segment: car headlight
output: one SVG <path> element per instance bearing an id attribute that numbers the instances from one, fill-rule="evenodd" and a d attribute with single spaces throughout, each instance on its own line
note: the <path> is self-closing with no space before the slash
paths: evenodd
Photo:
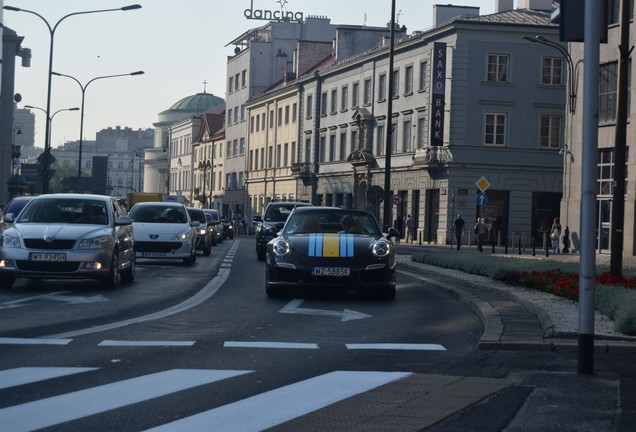
<path id="1" fill-rule="evenodd" d="M 107 247 L 108 244 L 111 238 L 110 236 L 101 236 L 93 238 L 81 240 L 78 246 L 78 249 L 101 249 Z"/>
<path id="2" fill-rule="evenodd" d="M 181 232 L 174 236 L 173 240 L 178 240 L 180 241 L 188 239 L 190 236 L 191 232 L 192 231 L 189 230 Z"/>
<path id="3" fill-rule="evenodd" d="M 205 235 L 207 231 L 205 230 L 207 229 L 203 228 L 199 230 L 199 234 L 204 235 Z"/>
<path id="4" fill-rule="evenodd" d="M 12 236 L 5 234 L 1 236 L 0 237 L 0 245 L 4 246 L 5 247 L 20 247 L 20 242 L 19 237 L 15 236 Z"/>
<path id="5" fill-rule="evenodd" d="M 288 241 L 284 239 L 276 239 L 272 245 L 272 250 L 275 255 L 280 258 L 285 258 L 291 254 L 291 247 Z"/>
<path id="6" fill-rule="evenodd" d="M 392 245 L 386 240 L 384 238 L 373 243 L 372 247 L 372 251 L 375 256 L 382 258 L 386 257 L 390 254 Z"/>

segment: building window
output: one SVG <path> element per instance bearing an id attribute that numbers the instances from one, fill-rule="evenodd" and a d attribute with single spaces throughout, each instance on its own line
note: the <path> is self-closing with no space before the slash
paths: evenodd
<path id="1" fill-rule="evenodd" d="M 376 144 L 376 155 L 380 155 L 384 154 L 384 144 L 383 146 L 384 140 L 384 126 L 382 125 L 378 125 L 377 127 Z"/>
<path id="2" fill-rule="evenodd" d="M 245 153 L 245 138 L 241 137 L 239 141 L 239 153 L 240 155 L 244 155 Z"/>
<path id="3" fill-rule="evenodd" d="M 245 104 L 242 104 L 241 107 L 241 115 L 240 120 L 241 122 L 245 121 L 245 117 L 246 111 Z"/>
<path id="4" fill-rule="evenodd" d="M 392 123 L 391 138 L 390 136 L 391 142 L 391 151 L 394 155 L 397 151 L 397 145 L 398 127 L 397 123 Z"/>
<path id="5" fill-rule="evenodd" d="M 307 119 L 311 119 L 312 118 L 313 106 L 313 95 L 309 94 L 308 96 L 307 94 L 306 105 L 306 117 Z"/>
<path id="6" fill-rule="evenodd" d="M 552 85 L 559 86 L 563 84 L 563 57 L 544 57 L 542 60 L 542 70 L 541 83 L 545 85 Z"/>
<path id="7" fill-rule="evenodd" d="M 423 61 L 425 62 L 420 62 L 419 67 L 419 75 L 418 86 L 418 90 L 423 91 L 425 91 L 426 87 L 427 67 L 427 62 Z"/>
<path id="8" fill-rule="evenodd" d="M 505 145 L 506 114 L 500 113 L 487 113 L 485 117 L 485 128 L 484 145 L 496 145 L 501 146 Z"/>
<path id="9" fill-rule="evenodd" d="M 423 118 L 418 118 L 417 123 L 417 148 L 422 150 L 425 146 L 425 119 Z"/>
<path id="10" fill-rule="evenodd" d="M 231 156 L 232 143 L 231 141 L 227 141 L 226 146 L 226 158 L 230 158 Z"/>
<path id="11" fill-rule="evenodd" d="M 287 105 L 285 107 L 285 124 L 289 124 L 290 114 L 290 107 L 291 106 Z"/>
<path id="12" fill-rule="evenodd" d="M 291 162 L 292 164 L 297 162 L 296 146 L 296 142 L 294 141 L 292 141 L 291 146 Z"/>
<path id="13" fill-rule="evenodd" d="M 292 123 L 296 123 L 297 119 L 297 104 L 295 103 L 293 103 L 292 108 Z"/>
<path id="14" fill-rule="evenodd" d="M 305 147 L 304 162 L 308 163 L 311 162 L 312 158 L 311 157 L 311 142 L 312 142 L 311 138 L 306 138 L 305 141 Z"/>
<path id="15" fill-rule="evenodd" d="M 348 86 L 343 86 L 341 90 L 341 110 L 343 111 L 347 109 L 348 107 Z"/>
<path id="16" fill-rule="evenodd" d="M 337 89 L 332 89 L 331 92 L 331 98 L 330 113 L 333 114 L 337 112 Z"/>
<path id="17" fill-rule="evenodd" d="M 239 121 L 239 108 L 238 106 L 234 108 L 234 122 L 236 125 Z"/>
<path id="18" fill-rule="evenodd" d="M 386 89 L 387 91 L 386 82 L 386 74 L 381 74 L 379 75 L 378 86 L 378 101 L 382 101 L 386 99 Z"/>
<path id="19" fill-rule="evenodd" d="M 321 95 L 321 107 L 320 113 L 321 111 L 321 116 L 323 116 L 327 115 L 327 92 L 323 92 Z"/>
<path id="20" fill-rule="evenodd" d="M 561 148 L 561 137 L 562 133 L 561 129 L 562 121 L 562 117 L 557 115 L 541 115 L 540 120 L 540 140 L 539 144 L 540 148 Z"/>
<path id="21" fill-rule="evenodd" d="M 233 151 L 232 156 L 238 156 L 238 147 L 239 145 L 238 140 L 233 140 Z"/>
<path id="22" fill-rule="evenodd" d="M 273 146 L 269 146 L 268 149 L 268 153 L 267 158 L 268 156 L 267 167 L 272 169 L 274 160 L 273 159 Z"/>
<path id="23" fill-rule="evenodd" d="M 260 116 L 258 113 L 256 116 L 256 124 L 255 129 L 256 127 L 256 131 L 257 133 L 260 129 Z"/>
<path id="24" fill-rule="evenodd" d="M 335 153 L 336 151 L 336 136 L 337 135 L 334 134 L 330 135 L 329 150 L 329 161 L 335 161 L 336 159 Z"/>
<path id="25" fill-rule="evenodd" d="M 489 54 L 487 63 L 487 81 L 490 82 L 503 83 L 508 82 L 508 70 L 509 56 L 504 54 Z"/>
<path id="26" fill-rule="evenodd" d="M 399 94 L 399 70 L 394 70 L 393 72 L 393 76 L 392 97 L 396 98 Z"/>
<path id="27" fill-rule="evenodd" d="M 347 135 L 346 130 L 345 132 L 341 132 L 340 135 L 339 152 L 340 160 L 346 160 L 347 156 L 347 152 L 346 139 Z"/>
<path id="28" fill-rule="evenodd" d="M 359 82 L 354 82 L 352 85 L 352 92 L 351 107 L 356 109 L 359 105 Z"/>
<path id="29" fill-rule="evenodd" d="M 326 148 L 326 136 L 322 135 L 320 138 L 319 158 L 320 163 L 321 162 L 325 162 Z"/>
<path id="30" fill-rule="evenodd" d="M 600 123 L 609 123 L 615 121 L 616 113 L 618 73 L 618 63 L 616 62 L 600 64 L 599 100 L 598 110 Z"/>
<path id="31" fill-rule="evenodd" d="M 364 80 L 363 97 L 363 104 L 368 106 L 371 102 L 371 80 L 372 79 L 368 78 Z"/>
<path id="32" fill-rule="evenodd" d="M 232 124 L 233 120 L 233 111 L 230 109 L 228 109 L 227 124 L 228 126 Z"/>
<path id="33" fill-rule="evenodd" d="M 358 131 L 356 130 L 352 130 L 351 133 L 350 152 L 352 153 L 356 150 L 358 143 Z"/>
<path id="34" fill-rule="evenodd" d="M 234 82 L 233 77 L 229 77 L 228 86 L 228 93 L 232 93 L 233 92 Z"/>
<path id="35" fill-rule="evenodd" d="M 289 144 L 287 143 L 284 144 L 283 161 L 283 166 L 287 167 L 288 166 L 288 162 Z"/>
<path id="36" fill-rule="evenodd" d="M 403 130 L 402 151 L 405 153 L 411 151 L 411 120 L 405 120 L 403 123 Z"/>
<path id="37" fill-rule="evenodd" d="M 282 107 L 279 107 L 278 110 L 278 115 L 277 124 L 279 127 L 282 126 L 282 122 L 283 116 Z"/>
<path id="38" fill-rule="evenodd" d="M 246 87 L 246 77 L 247 71 L 245 70 L 243 70 L 241 74 L 241 87 Z"/>
<path id="39" fill-rule="evenodd" d="M 271 130 L 274 126 L 274 118 L 275 120 L 274 110 L 270 110 L 269 113 L 269 127 Z"/>
<path id="40" fill-rule="evenodd" d="M 234 80 L 235 82 L 235 86 L 234 90 L 237 91 L 239 90 L 239 74 L 237 73 Z"/>
<path id="41" fill-rule="evenodd" d="M 279 143 L 276 147 L 276 167 L 281 167 L 281 154 L 282 156 L 281 146 Z"/>
<path id="42" fill-rule="evenodd" d="M 609 196 L 613 195 L 613 186 L 615 182 L 614 166 L 615 162 L 615 149 L 611 148 L 612 149 L 599 149 L 597 167 L 597 171 L 598 195 L 602 195 Z M 628 190 L 627 186 L 628 172 L 629 149 L 626 147 L 626 155 L 625 159 L 626 163 L 625 170 L 625 190 Z"/>
<path id="43" fill-rule="evenodd" d="M 413 90 L 413 65 L 409 65 L 405 67 L 404 82 L 404 94 L 407 95 L 412 94 Z"/>

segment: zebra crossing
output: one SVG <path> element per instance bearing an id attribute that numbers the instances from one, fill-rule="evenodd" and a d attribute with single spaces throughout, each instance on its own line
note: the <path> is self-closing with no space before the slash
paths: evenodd
<path id="1" fill-rule="evenodd" d="M 407 372 L 335 371 L 291 384 L 153 428 L 152 431 L 209 431 L 214 424 L 214 430 L 257 431 L 272 427 L 348 398 L 412 375 Z M 163 371 L 11 406 L 0 408 L 0 423 L 3 432 L 21 432 L 45 428 L 80 419 L 201 386 L 208 385 L 255 372 L 251 370 L 199 369 L 172 369 Z M 21 385 L 45 382 L 50 379 L 88 373 L 99 373 L 99 368 L 81 367 L 22 367 L 0 371 L 0 394 Z"/>

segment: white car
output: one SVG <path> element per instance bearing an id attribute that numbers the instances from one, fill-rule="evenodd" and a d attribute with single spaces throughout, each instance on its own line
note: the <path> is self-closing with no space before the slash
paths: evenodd
<path id="1" fill-rule="evenodd" d="M 177 202 L 139 202 L 133 206 L 129 213 L 132 222 L 135 240 L 136 258 L 182 260 L 185 265 L 192 265 L 196 260 L 196 254 L 197 238 L 196 229 L 200 224 L 196 221 L 192 221 L 185 206 Z"/>
<path id="2" fill-rule="evenodd" d="M 106 288 L 116 288 L 121 281 L 132 282 L 135 277 L 134 237 L 132 223 L 115 199 L 107 196 L 84 194 L 48 194 L 33 197 L 19 214 L 11 213 L 5 215 L 4 222 L 12 225 L 0 234 L 0 285 L 9 290 L 17 278 L 44 279 L 99 279 Z"/>

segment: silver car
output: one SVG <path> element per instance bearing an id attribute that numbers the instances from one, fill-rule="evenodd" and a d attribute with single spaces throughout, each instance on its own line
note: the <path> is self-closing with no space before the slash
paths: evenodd
<path id="1" fill-rule="evenodd" d="M 4 221 L 13 225 L 0 235 L 0 285 L 10 289 L 17 278 L 25 277 L 33 279 L 99 279 L 105 288 L 116 288 L 121 281 L 132 282 L 135 277 L 134 239 L 132 221 L 114 198 L 100 195 L 80 194 L 48 194 L 34 197 L 17 216 L 10 214 L 5 215 Z"/>

